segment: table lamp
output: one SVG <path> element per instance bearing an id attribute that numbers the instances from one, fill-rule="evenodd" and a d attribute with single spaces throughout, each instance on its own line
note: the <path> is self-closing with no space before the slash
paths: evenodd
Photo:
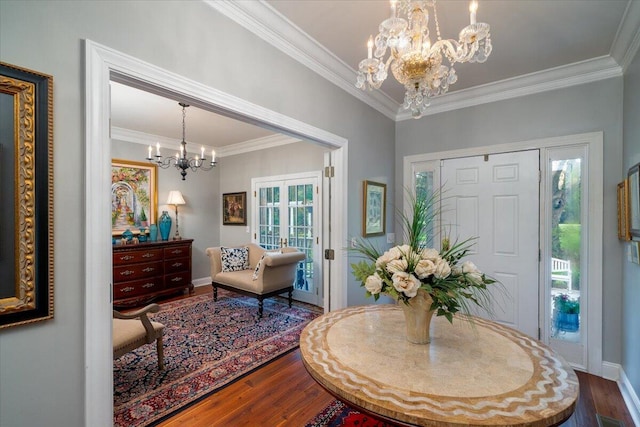
<path id="1" fill-rule="evenodd" d="M 185 201 L 180 191 L 174 190 L 169 192 L 167 203 L 169 205 L 174 205 L 175 209 L 176 219 L 175 235 L 173 240 L 180 240 L 181 238 L 179 234 L 178 215 L 178 205 L 184 205 Z"/>

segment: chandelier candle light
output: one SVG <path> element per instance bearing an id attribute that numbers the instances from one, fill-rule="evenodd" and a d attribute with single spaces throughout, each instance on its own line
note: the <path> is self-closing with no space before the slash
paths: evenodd
<path id="1" fill-rule="evenodd" d="M 176 222 L 175 233 L 173 240 L 182 240 L 181 236 L 179 235 L 178 212 L 178 205 L 184 205 L 185 201 L 180 191 L 172 190 L 169 194 L 167 201 L 167 205 L 174 205 L 175 209 Z"/>
<path id="2" fill-rule="evenodd" d="M 195 172 L 199 169 L 208 171 L 215 167 L 217 163 L 215 157 L 215 150 L 211 150 L 211 160 L 209 165 L 205 166 L 206 157 L 204 151 L 204 146 L 201 147 L 201 156 L 196 155 L 193 159 L 188 157 L 186 147 L 186 126 L 185 128 L 186 108 L 190 106 L 184 103 L 178 103 L 182 108 L 182 140 L 180 144 L 180 151 L 173 157 L 169 157 L 163 158 L 160 152 L 160 144 L 156 142 L 156 154 L 152 157 L 152 146 L 148 146 L 148 155 L 147 160 L 155 163 L 164 170 L 173 164 L 177 169 L 181 170 L 182 180 L 185 180 L 188 168 Z"/>
<path id="3" fill-rule="evenodd" d="M 470 24 L 460 31 L 458 41 L 451 39 L 442 39 L 439 24 L 435 0 L 412 1 L 408 0 L 391 0 L 391 16 L 379 25 L 379 32 L 376 37 L 370 36 L 368 43 L 368 57 L 359 63 L 356 87 L 362 89 L 379 89 L 388 74 L 389 66 L 396 80 L 405 86 L 406 90 L 403 109 L 411 109 L 413 118 L 420 118 L 429 105 L 429 99 L 447 92 L 450 85 L 457 81 L 457 75 L 453 67 L 454 63 L 475 62 L 484 63 L 491 52 L 490 27 L 487 23 L 476 22 L 478 3 L 474 0 L 470 4 Z M 433 19 L 436 33 L 435 42 L 431 42 L 429 26 L 429 7 L 433 12 Z M 389 58 L 383 60 L 389 48 Z M 397 15 L 406 13 L 406 19 Z"/>

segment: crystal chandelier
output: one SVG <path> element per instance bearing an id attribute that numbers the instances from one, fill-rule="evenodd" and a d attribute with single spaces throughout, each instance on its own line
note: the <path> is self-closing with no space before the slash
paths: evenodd
<path id="1" fill-rule="evenodd" d="M 457 62 L 485 62 L 492 50 L 489 24 L 476 22 L 477 1 L 473 0 L 470 5 L 470 24 L 460 31 L 458 41 L 451 39 L 442 39 L 438 19 L 435 0 L 412 1 L 408 0 L 391 0 L 391 16 L 379 24 L 379 32 L 375 38 L 370 37 L 368 43 L 368 57 L 360 62 L 357 77 L 356 87 L 362 89 L 378 89 L 387 76 L 389 65 L 396 80 L 405 86 L 406 90 L 403 109 L 411 109 L 413 118 L 420 118 L 429 105 L 429 98 L 446 93 L 450 85 L 457 81 L 457 76 L 453 65 Z M 429 27 L 429 7 L 433 12 L 433 20 L 435 28 L 435 43 L 431 41 Z M 390 54 L 387 60 L 383 60 L 388 48 Z M 407 15 L 405 19 L 397 15 Z"/>
<path id="2" fill-rule="evenodd" d="M 187 168 L 195 172 L 199 169 L 208 171 L 215 167 L 217 163 L 215 159 L 215 150 L 211 150 L 211 160 L 209 165 L 205 166 L 206 158 L 204 152 L 204 146 L 201 147 L 201 156 L 196 155 L 194 158 L 189 158 L 187 154 L 186 143 L 186 126 L 185 128 L 186 108 L 190 106 L 184 103 L 178 103 L 182 108 L 182 140 L 180 144 L 180 151 L 175 156 L 163 158 L 160 152 L 160 146 L 158 142 L 156 145 L 156 154 L 152 157 L 152 147 L 148 146 L 148 155 L 147 160 L 156 164 L 161 168 L 165 169 L 173 164 L 180 172 L 184 181 L 187 174 Z"/>

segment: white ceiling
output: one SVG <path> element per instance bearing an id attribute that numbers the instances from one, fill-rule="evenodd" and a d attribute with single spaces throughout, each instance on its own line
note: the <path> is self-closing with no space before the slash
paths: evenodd
<path id="1" fill-rule="evenodd" d="M 491 25 L 493 52 L 485 64 L 459 64 L 455 67 L 459 77 L 458 82 L 450 87 L 449 94 L 434 100 L 430 109 L 432 113 L 621 75 L 640 45 L 640 0 L 479 0 L 478 20 Z M 369 35 L 377 33 L 378 24 L 389 15 L 389 2 L 380 0 L 249 0 L 202 0 L 329 80 L 393 119 L 402 120 L 409 116 L 399 109 L 404 95 L 403 87 L 390 76 L 379 91 L 360 91 L 354 87 L 356 67 L 366 54 L 366 41 Z M 175 100 L 163 98 L 115 83 L 112 89 L 112 125 L 117 128 L 161 136 L 180 141 L 181 136 L 181 109 Z M 187 110 L 187 141 L 212 147 L 223 147 L 270 137 L 274 133 L 190 106 Z M 456 38 L 460 29 L 468 23 L 468 0 L 441 0 L 436 5 L 443 38 Z"/>

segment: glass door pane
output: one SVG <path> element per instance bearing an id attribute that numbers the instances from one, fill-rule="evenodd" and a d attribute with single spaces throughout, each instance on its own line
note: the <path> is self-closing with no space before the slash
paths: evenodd
<path id="1" fill-rule="evenodd" d="M 266 249 L 278 249 L 281 245 L 280 218 L 280 187 L 277 186 L 273 187 L 263 187 L 258 189 L 258 204 L 257 208 L 258 218 L 257 230 L 258 240 L 258 244 Z"/>
<path id="2" fill-rule="evenodd" d="M 294 286 L 295 290 L 305 292 L 316 292 L 313 285 L 314 269 L 314 199 L 313 184 L 309 183 L 307 184 L 296 184 L 288 186 L 288 192 L 289 196 L 288 205 L 289 218 L 288 219 L 288 246 L 296 248 L 305 253 L 306 257 L 305 261 L 300 263 L 297 278 Z"/>
<path id="3" fill-rule="evenodd" d="M 582 236 L 582 170 L 580 157 L 551 161 L 552 187 L 551 216 L 551 251 L 552 255 L 551 264 L 551 338 L 577 343 L 581 342 L 580 308 L 581 304 L 581 258 Z"/>

